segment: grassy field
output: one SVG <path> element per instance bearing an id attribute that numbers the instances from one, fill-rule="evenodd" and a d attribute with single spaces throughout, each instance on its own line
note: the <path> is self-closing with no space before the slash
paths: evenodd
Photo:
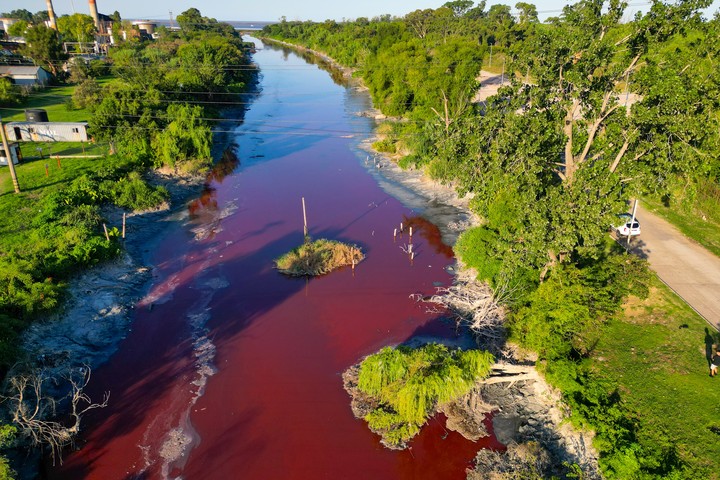
<path id="1" fill-rule="evenodd" d="M 91 117 L 87 109 L 68 110 L 66 103 L 71 97 L 76 86 L 72 85 L 64 86 L 53 86 L 40 90 L 32 92 L 21 105 L 15 106 L 11 108 L 0 108 L 0 115 L 5 122 L 18 121 L 25 121 L 24 109 L 29 109 L 38 108 L 46 110 L 50 121 L 57 122 L 68 122 L 87 121 Z M 96 79 L 101 86 L 114 80 L 110 77 Z"/>
<path id="2" fill-rule="evenodd" d="M 9 171 L 6 166 L 0 167 L 0 209 L 3 213 L 0 217 L 0 250 L 5 246 L 15 244 L 25 236 L 24 232 L 29 228 L 29 223 L 35 215 L 37 206 L 41 195 L 46 196 L 55 191 L 64 187 L 77 177 L 96 170 L 104 159 L 102 158 L 92 159 L 75 158 L 62 160 L 60 169 L 56 161 L 38 160 L 24 162 L 15 166 L 17 175 L 21 190 L 21 194 L 14 194 Z M 48 164 L 48 176 L 45 168 Z"/>
<path id="3" fill-rule="evenodd" d="M 709 478 L 719 479 L 720 473 L 720 377 L 710 378 L 706 350 L 718 341 L 718 336 L 706 323 L 665 286 L 656 280 L 648 300 L 631 299 L 626 305 L 625 318 L 609 325 L 594 354 L 593 365 L 597 372 L 619 383 L 622 397 L 628 406 L 638 414 L 644 434 L 650 437 L 650 441 L 666 436 L 675 446 L 682 460 L 712 472 Z"/>
<path id="4" fill-rule="evenodd" d="M 709 198 L 700 201 L 693 212 L 685 212 L 675 208 L 666 207 L 658 200 L 650 198 L 643 198 L 643 203 L 646 209 L 662 217 L 677 227 L 683 234 L 701 244 L 715 255 L 720 256 L 720 201 Z"/>
<path id="5" fill-rule="evenodd" d="M 37 160 L 42 158 L 47 159 L 53 156 L 60 156 L 107 155 L 109 146 L 107 144 L 103 144 L 75 142 L 20 142 L 20 147 L 22 155 L 24 161 Z"/>

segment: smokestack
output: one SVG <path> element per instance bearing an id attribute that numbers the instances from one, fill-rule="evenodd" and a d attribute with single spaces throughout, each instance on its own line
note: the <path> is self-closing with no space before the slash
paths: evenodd
<path id="1" fill-rule="evenodd" d="M 52 0 L 46 0 L 47 9 L 49 18 L 50 28 L 57 30 L 56 16 L 54 10 L 52 3 Z"/>
<path id="2" fill-rule="evenodd" d="M 89 4 L 90 14 L 92 17 L 94 21 L 96 29 L 98 33 L 102 33 L 101 31 L 101 27 L 97 9 L 96 2 L 95 0 L 89 0 Z"/>

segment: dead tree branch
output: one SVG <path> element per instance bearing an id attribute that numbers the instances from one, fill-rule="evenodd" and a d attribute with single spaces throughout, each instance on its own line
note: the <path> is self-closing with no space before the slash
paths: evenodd
<path id="1" fill-rule="evenodd" d="M 505 339 L 505 330 L 504 326 L 505 316 L 504 308 L 499 305 L 494 293 L 488 285 L 477 281 L 468 274 L 459 274 L 451 287 L 443 288 L 438 288 L 436 294 L 430 297 L 421 298 L 422 300 L 437 305 L 430 310 L 438 314 L 448 310 L 453 314 L 457 322 L 468 325 L 470 329 L 486 342 L 489 349 L 501 349 Z"/>
<path id="2" fill-rule="evenodd" d="M 18 427 L 22 435 L 26 437 L 34 447 L 49 447 L 54 463 L 57 459 L 62 464 L 62 450 L 66 447 L 72 445 L 76 436 L 80 432 L 81 420 L 84 414 L 93 409 L 107 407 L 110 392 L 105 392 L 102 403 L 94 403 L 84 391 L 91 378 L 91 368 L 86 366 L 73 369 L 63 376 L 70 390 L 66 396 L 58 400 L 46 394 L 49 383 L 57 381 L 44 372 L 36 370 L 11 376 L 8 383 L 8 395 L 3 398 L 9 403 L 13 421 Z M 65 422 L 58 419 L 58 406 L 68 401 L 69 421 Z"/>

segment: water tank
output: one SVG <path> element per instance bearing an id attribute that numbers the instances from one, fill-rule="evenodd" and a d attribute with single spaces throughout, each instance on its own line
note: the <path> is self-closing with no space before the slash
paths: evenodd
<path id="1" fill-rule="evenodd" d="M 26 121 L 31 122 L 49 122 L 47 111 L 43 109 L 25 109 L 25 115 Z"/>

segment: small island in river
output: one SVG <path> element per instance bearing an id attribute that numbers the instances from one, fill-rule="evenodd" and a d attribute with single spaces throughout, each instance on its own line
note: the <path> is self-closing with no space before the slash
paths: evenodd
<path id="1" fill-rule="evenodd" d="M 364 259 L 364 255 L 361 249 L 355 245 L 346 244 L 338 241 L 323 239 L 313 241 L 307 235 L 303 244 L 278 258 L 274 260 L 276 267 L 281 273 L 292 276 L 313 276 L 322 275 L 343 266 L 355 265 Z"/>

